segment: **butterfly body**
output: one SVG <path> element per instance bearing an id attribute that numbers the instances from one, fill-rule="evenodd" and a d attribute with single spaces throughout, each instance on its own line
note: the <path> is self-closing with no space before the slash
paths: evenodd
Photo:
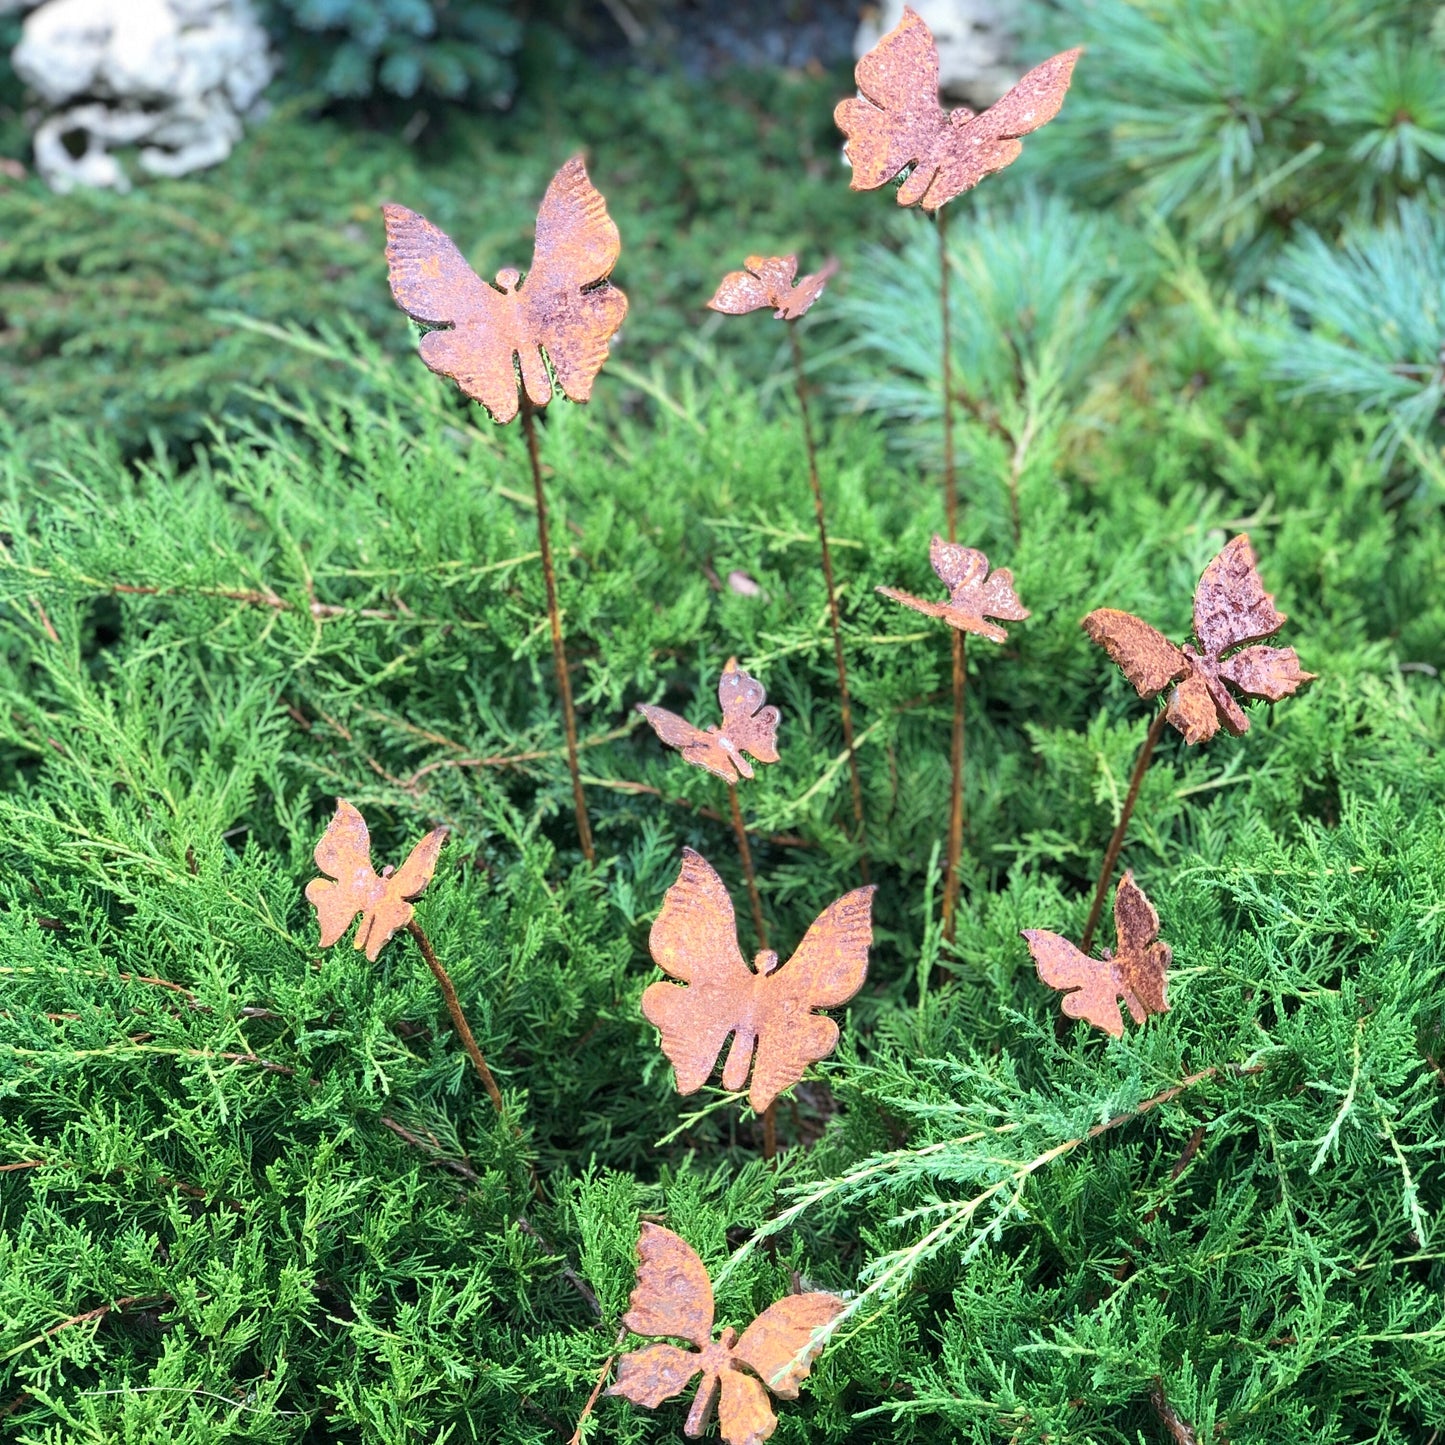
<path id="1" fill-rule="evenodd" d="M 730 1034 L 734 1040 L 723 1069 L 723 1087 L 737 1093 L 752 1075 L 749 1102 L 761 1114 L 780 1093 L 800 1081 L 808 1065 L 831 1054 L 840 1035 L 836 1021 L 813 1010 L 842 1006 L 860 990 L 865 980 L 871 933 L 872 887 L 855 890 L 832 904 L 814 923 L 787 964 L 779 966 L 777 953 L 764 949 L 750 970 L 738 949 L 735 913 L 721 878 L 699 854 L 686 848 L 678 879 L 668 891 L 651 933 L 650 946 L 656 964 L 680 983 L 654 982 L 642 993 L 642 1013 L 661 1033 L 663 1051 L 674 1067 L 678 1092 L 689 1095 L 705 1085 Z"/>
<path id="2" fill-rule="evenodd" d="M 524 281 L 517 268 L 502 267 L 493 286 L 476 274 L 447 235 L 421 215 L 399 205 L 384 205 L 389 279 L 395 302 L 414 320 L 427 327 L 419 348 L 424 363 L 433 371 L 454 380 L 465 394 L 482 404 L 499 424 L 512 420 L 519 410 L 517 371 L 528 403 L 544 407 L 554 395 L 554 381 L 571 400 L 585 402 L 628 308 L 626 297 L 607 280 L 620 252 L 620 236 L 579 157 L 573 157 L 551 180 L 539 212 L 533 261 Z"/>
<path id="3" fill-rule="evenodd" d="M 1149 1014 L 1167 1012 L 1166 979 L 1172 956 L 1170 945 L 1159 940 L 1159 917 L 1151 902 L 1134 881 L 1131 872 L 1125 872 L 1116 890 L 1114 910 L 1118 953 L 1105 947 L 1099 960 L 1091 959 L 1063 936 L 1044 930 L 1023 930 L 1041 981 L 1053 988 L 1066 991 L 1060 1006 L 1066 1016 L 1090 1022 L 1116 1038 L 1122 1037 L 1123 1023 L 1118 1001 L 1122 999 L 1136 1025 L 1144 1023 Z"/>
<path id="4" fill-rule="evenodd" d="M 1140 696 L 1148 699 L 1174 683 L 1165 716 L 1190 745 L 1210 739 L 1222 724 L 1235 737 L 1247 732 L 1250 720 L 1229 689 L 1272 702 L 1289 695 L 1316 676 L 1302 670 L 1295 649 L 1258 645 L 1281 629 L 1288 617 L 1275 608 L 1273 596 L 1265 590 L 1247 534 L 1239 534 L 1206 566 L 1195 593 L 1193 613 L 1196 643 L 1176 646 L 1150 625 L 1131 614 L 1114 609 L 1097 609 L 1083 619 L 1083 627 L 1122 668 Z"/>
<path id="5" fill-rule="evenodd" d="M 744 270 L 731 272 L 725 276 L 708 304 L 709 308 L 728 314 L 742 314 L 766 307 L 773 307 L 776 320 L 795 320 L 802 316 L 821 295 L 828 281 L 837 270 L 837 261 L 831 260 L 817 273 L 806 276 L 796 283 L 797 256 L 781 257 L 747 256 Z"/>
<path id="6" fill-rule="evenodd" d="M 948 603 L 929 602 L 893 588 L 880 586 L 878 592 L 917 611 L 943 620 L 960 631 L 976 633 L 998 643 L 1006 640 L 1007 632 L 986 618 L 991 617 L 1022 621 L 1031 615 L 1014 593 L 1012 573 L 1005 567 L 989 572 L 988 558 L 982 551 L 947 542 L 935 533 L 930 546 L 930 559 L 933 569 L 950 593 Z"/>
<path id="7" fill-rule="evenodd" d="M 1021 138 L 1042 126 L 1059 113 L 1080 49 L 1058 54 L 1030 71 L 993 106 L 978 114 L 964 106 L 945 112 L 938 99 L 939 57 L 931 32 L 918 14 L 906 6 L 900 23 L 859 60 L 854 72 L 860 96 L 838 103 L 834 121 L 845 134 L 854 190 L 877 189 L 912 167 L 897 193 L 898 204 L 933 211 L 994 172 L 1005 168 L 1022 152 Z"/>
<path id="8" fill-rule="evenodd" d="M 775 706 L 763 706 L 766 696 L 764 687 L 738 666 L 735 657 L 728 661 L 719 680 L 718 697 L 725 721 L 702 730 L 666 708 L 640 703 L 637 708 L 663 742 L 679 750 L 687 761 L 731 783 L 755 777 L 745 752 L 764 764 L 780 760 L 775 739 L 781 715 Z"/>
<path id="9" fill-rule="evenodd" d="M 304 894 L 317 910 L 321 946 L 329 947 L 338 941 L 359 913 L 362 917 L 353 944 L 374 962 L 387 941 L 413 918 L 412 900 L 424 890 L 435 871 L 437 859 L 448 829 L 435 829 L 416 845 L 399 869 L 387 864 L 379 874 L 372 868 L 369 832 L 360 811 L 344 800 L 337 799 L 337 811 L 314 851 L 315 863 L 327 877 L 310 881 Z"/>
<path id="10" fill-rule="evenodd" d="M 685 1240 L 671 1231 L 646 1221 L 639 1237 L 637 1282 L 622 1322 L 634 1334 L 683 1339 L 695 1349 L 660 1342 L 623 1355 L 610 1393 L 651 1409 L 685 1390 L 694 1378 L 701 1376 L 683 1431 L 689 1439 L 701 1436 L 716 1408 L 723 1438 L 730 1445 L 759 1445 L 774 1433 L 778 1421 L 767 1394 L 794 1400 L 819 1348 L 814 1336 L 844 1309 L 842 1299 L 820 1291 L 788 1296 L 765 1309 L 741 1335 L 729 1326 L 714 1340 L 714 1300 L 706 1267 Z"/>

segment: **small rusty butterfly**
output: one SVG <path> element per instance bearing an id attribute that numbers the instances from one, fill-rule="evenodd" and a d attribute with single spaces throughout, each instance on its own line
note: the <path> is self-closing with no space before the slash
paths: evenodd
<path id="1" fill-rule="evenodd" d="M 729 658 L 719 679 L 718 696 L 723 716 L 723 723 L 702 730 L 671 711 L 654 705 L 638 704 L 637 708 L 664 743 L 681 751 L 686 761 L 732 783 L 755 775 L 744 753 L 765 764 L 780 760 L 775 737 L 781 716 L 776 706 L 763 706 L 767 695 L 762 685 L 738 666 L 736 658 Z"/>
<path id="2" fill-rule="evenodd" d="M 1012 573 L 1003 567 L 990 572 L 988 558 L 982 551 L 947 542 L 935 533 L 930 546 L 930 561 L 937 576 L 950 591 L 948 603 L 929 602 L 885 585 L 877 587 L 878 592 L 919 612 L 941 619 L 960 631 L 979 634 L 992 641 L 1002 643 L 1008 635 L 1004 629 L 986 620 L 990 617 L 1016 621 L 1028 618 L 1031 614 L 1020 602 L 1014 591 Z"/>
<path id="3" fill-rule="evenodd" d="M 725 275 L 708 304 L 708 308 L 727 314 L 738 315 L 773 306 L 775 319 L 793 321 L 803 316 L 820 297 L 828 282 L 838 269 L 838 262 L 832 258 L 816 273 L 808 275 L 795 282 L 798 265 L 796 254 L 780 258 L 754 255 L 746 258 L 743 270 L 730 272 Z"/>

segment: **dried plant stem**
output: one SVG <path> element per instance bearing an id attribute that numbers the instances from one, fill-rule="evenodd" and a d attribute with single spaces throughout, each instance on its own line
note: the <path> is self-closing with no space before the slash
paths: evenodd
<path id="1" fill-rule="evenodd" d="M 950 766 L 950 816 L 942 916 L 944 940 L 952 942 L 955 935 L 955 916 L 959 889 L 958 870 L 961 857 L 964 827 L 964 724 L 966 659 L 963 634 L 955 629 L 952 639 L 952 679 L 953 719 Z M 951 371 L 951 340 L 946 205 L 937 210 L 937 230 L 939 253 L 939 297 L 941 328 L 941 360 L 943 399 L 943 479 L 947 537 L 950 542 L 957 542 L 958 504 L 953 418 L 954 394 Z"/>
<path id="2" fill-rule="evenodd" d="M 504 1112 L 503 1100 L 494 1078 L 476 1042 L 463 1012 L 454 986 L 425 933 L 413 918 L 406 926 L 439 984 L 452 1022 L 499 1116 Z"/>
<path id="3" fill-rule="evenodd" d="M 539 542 L 546 592 L 556 677 L 563 710 L 569 768 L 573 791 L 578 835 L 583 854 L 589 863 L 595 863 L 595 852 L 578 758 L 578 736 L 557 594 L 555 572 L 550 543 L 548 518 L 533 407 L 525 400 L 520 411 L 530 460 L 535 496 Z"/>
<path id="4" fill-rule="evenodd" d="M 760 948 L 764 949 L 768 947 L 767 933 L 752 859 L 735 784 L 728 783 L 731 819 L 748 890 L 754 924 Z"/>
<path id="5" fill-rule="evenodd" d="M 807 398 L 807 388 L 796 321 L 789 321 L 786 327 L 790 342 L 796 388 L 803 425 L 811 487 L 818 529 L 821 559 L 827 591 L 830 622 L 840 698 L 842 728 L 850 772 L 850 785 L 857 836 L 861 851 L 859 863 L 862 880 L 865 885 L 871 880 L 860 774 L 856 756 L 851 704 L 838 607 L 817 458 L 816 446 Z"/>
<path id="6" fill-rule="evenodd" d="M 1120 816 L 1107 847 L 1085 927 L 1081 947 L 1086 954 L 1090 952 L 1103 904 L 1147 767 L 1166 723 L 1167 711 L 1162 709 L 1155 714 L 1135 763 Z"/>

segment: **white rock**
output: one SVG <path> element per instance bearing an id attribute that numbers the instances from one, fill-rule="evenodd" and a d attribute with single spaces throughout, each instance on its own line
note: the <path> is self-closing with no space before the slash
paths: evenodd
<path id="1" fill-rule="evenodd" d="M 254 106 L 274 72 L 266 35 L 249 0 L 46 0 L 26 18 L 12 61 L 17 73 L 47 109 L 34 132 L 36 168 L 54 190 L 68 190 L 77 185 L 129 188 L 128 175 L 112 149 L 140 146 L 139 165 L 151 175 L 182 175 L 223 161 L 240 137 L 242 115 Z M 0 7 L 20 8 L 27 0 L 0 0 Z"/>
<path id="2" fill-rule="evenodd" d="M 994 103 L 1019 77 L 1021 72 L 1011 61 L 1016 36 L 1008 18 L 1018 7 L 1007 0 L 911 0 L 911 6 L 929 27 L 937 44 L 940 60 L 940 89 L 944 94 L 980 109 Z M 855 37 L 855 53 L 860 57 L 901 21 L 905 0 L 884 0 L 865 15 Z"/>

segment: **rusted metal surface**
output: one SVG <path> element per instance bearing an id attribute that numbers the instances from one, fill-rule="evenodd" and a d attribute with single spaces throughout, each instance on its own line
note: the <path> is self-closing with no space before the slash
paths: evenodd
<path id="1" fill-rule="evenodd" d="M 523 281 L 519 270 L 504 266 L 490 285 L 473 271 L 449 237 L 419 214 L 398 205 L 384 205 L 389 280 L 395 301 L 413 320 L 429 328 L 420 341 L 420 355 L 430 370 L 454 380 L 464 393 L 484 406 L 498 424 L 511 421 L 519 412 L 518 366 L 527 399 L 540 408 L 553 398 L 553 379 L 571 401 L 585 402 L 627 312 L 627 297 L 608 280 L 620 252 L 620 237 L 601 196 L 589 180 L 581 156 L 569 159 L 549 184 L 538 215 L 532 264 Z"/>
<path id="2" fill-rule="evenodd" d="M 728 314 L 738 315 L 773 306 L 776 319 L 791 321 L 799 318 L 815 303 L 838 268 L 837 260 L 831 259 L 818 271 L 795 282 L 798 263 L 795 255 L 779 258 L 753 255 L 746 258 L 744 270 L 726 273 L 708 305 L 711 309 Z"/>
<path id="3" fill-rule="evenodd" d="M 650 934 L 650 952 L 660 968 L 683 985 L 658 981 L 644 990 L 643 1015 L 660 1031 L 662 1050 L 674 1067 L 678 1091 L 685 1095 L 699 1090 L 711 1075 L 726 1040 L 734 1036 L 721 1079 L 725 1090 L 740 1091 L 751 1077 L 749 1103 L 761 1115 L 778 1095 L 800 1081 L 808 1065 L 831 1054 L 840 1036 L 836 1021 L 813 1010 L 840 1007 L 856 995 L 865 980 L 872 934 L 871 907 L 874 886 L 856 889 L 830 905 L 813 923 L 787 964 L 780 967 L 776 952 L 760 950 L 750 970 L 739 948 L 733 904 L 719 875 L 697 852 L 685 848 L 679 877 L 668 891 Z"/>
<path id="4" fill-rule="evenodd" d="M 991 617 L 1014 621 L 1023 620 L 1032 614 L 1022 605 L 1014 591 L 1011 570 L 1002 568 L 990 572 L 988 559 L 982 551 L 946 542 L 935 533 L 930 546 L 930 560 L 936 574 L 949 590 L 948 603 L 928 602 L 891 587 L 878 586 L 878 592 L 926 615 L 942 619 L 960 631 L 975 633 L 1001 644 L 1008 636 L 1004 629 L 985 619 Z"/>
<path id="5" fill-rule="evenodd" d="M 1196 643 L 1177 647 L 1142 619 L 1115 609 L 1098 609 L 1084 618 L 1081 625 L 1121 668 L 1140 696 L 1149 699 L 1174 682 L 1167 709 L 1167 719 L 1190 745 L 1210 739 L 1222 724 L 1236 737 L 1248 731 L 1250 720 L 1228 689 L 1273 702 L 1290 695 L 1317 676 L 1301 670 L 1296 650 L 1255 645 L 1277 633 L 1288 618 L 1274 607 L 1273 597 L 1265 590 L 1247 534 L 1239 534 L 1207 565 L 1195 592 L 1193 615 Z"/>
<path id="6" fill-rule="evenodd" d="M 1122 997 L 1135 1023 L 1142 1025 L 1149 1014 L 1167 1012 L 1166 975 L 1173 954 L 1169 945 L 1158 940 L 1160 925 L 1158 913 L 1127 870 L 1117 886 L 1114 905 L 1117 945 L 1115 954 L 1105 947 L 1099 960 L 1089 957 L 1061 935 L 1043 930 L 1023 930 L 1042 982 L 1053 989 L 1066 990 L 1061 1007 L 1066 1016 L 1087 1021 L 1115 1037 L 1122 1037 L 1123 1023 L 1118 1001 Z"/>
<path id="7" fill-rule="evenodd" d="M 432 878 L 448 829 L 442 826 L 429 833 L 413 849 L 400 868 L 384 867 L 379 875 L 372 869 L 369 830 L 360 812 L 347 801 L 337 799 L 337 811 L 314 850 L 315 863 L 328 878 L 311 880 L 304 894 L 317 911 L 323 948 L 336 944 L 359 912 L 362 918 L 353 942 L 373 963 L 394 932 L 411 924 L 414 912 L 410 901 L 420 895 Z"/>
<path id="8" fill-rule="evenodd" d="M 740 777 L 750 779 L 755 775 L 743 753 L 750 754 L 757 762 L 770 763 L 780 760 L 775 737 L 781 716 L 776 706 L 763 706 L 767 695 L 762 685 L 737 665 L 736 657 L 729 659 L 720 677 L 718 695 L 723 717 L 722 725 L 699 729 L 671 711 L 653 705 L 637 704 L 637 708 L 663 742 L 681 751 L 685 760 L 734 784 Z"/>
<path id="9" fill-rule="evenodd" d="M 690 1439 L 702 1435 L 716 1407 L 721 1437 L 731 1445 L 756 1445 L 772 1436 L 778 1422 L 767 1391 L 782 1399 L 794 1400 L 822 1345 L 816 1335 L 843 1311 L 844 1300 L 820 1291 L 786 1296 L 762 1312 L 740 1335 L 730 1326 L 714 1339 L 714 1299 L 706 1267 L 686 1241 L 668 1229 L 644 1221 L 638 1243 L 639 1267 L 623 1325 L 637 1335 L 683 1339 L 696 1349 L 658 1342 L 623 1356 L 609 1393 L 650 1409 L 683 1392 L 694 1378 L 702 1374 L 683 1430 Z"/>
<path id="10" fill-rule="evenodd" d="M 1059 53 L 1029 72 L 994 105 L 978 115 L 965 106 L 946 113 L 938 99 L 939 57 L 928 25 L 910 8 L 905 8 L 902 21 L 859 60 L 854 73 L 860 96 L 840 102 L 834 111 L 836 125 L 846 134 L 853 190 L 877 189 L 912 167 L 897 193 L 898 204 L 934 211 L 990 174 L 1009 165 L 1022 151 L 1020 138 L 1040 128 L 1060 111 L 1080 49 Z"/>

